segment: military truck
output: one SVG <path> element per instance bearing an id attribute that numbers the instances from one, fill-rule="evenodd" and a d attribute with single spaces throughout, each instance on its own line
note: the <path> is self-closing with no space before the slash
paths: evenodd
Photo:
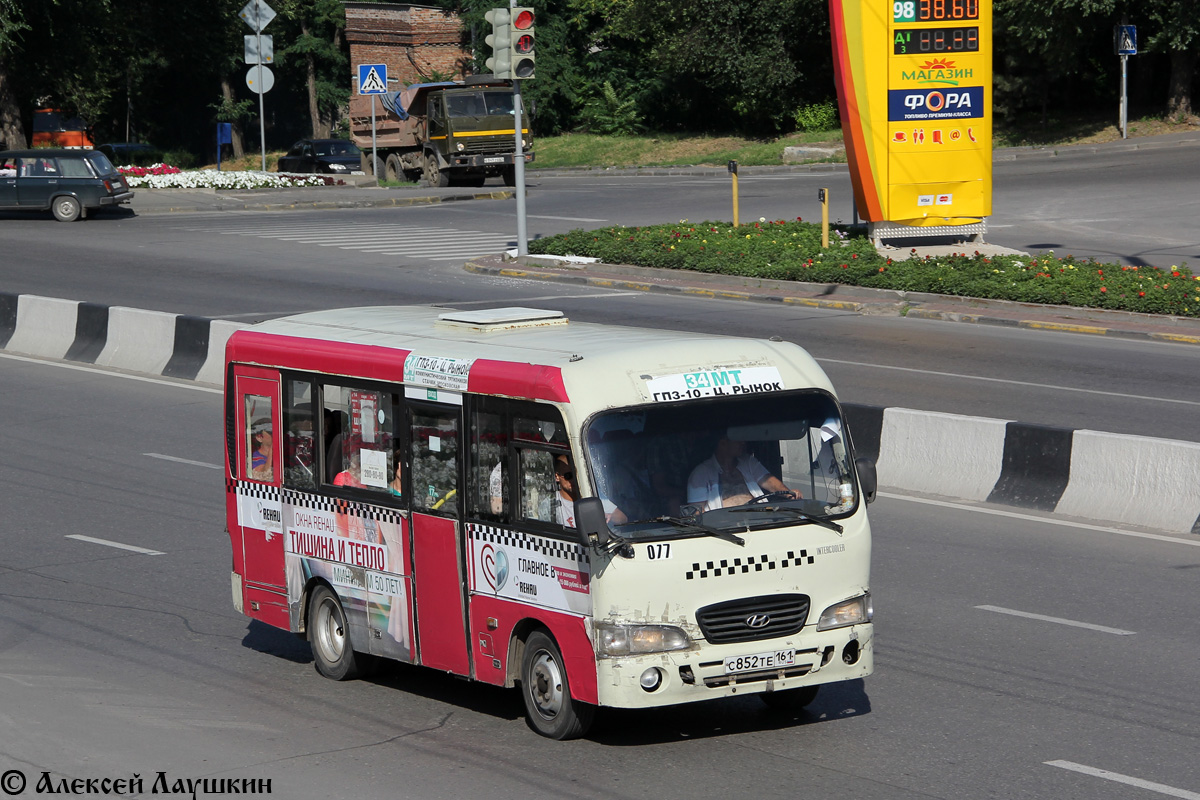
<path id="1" fill-rule="evenodd" d="M 513 105 L 514 95 L 510 82 L 481 74 L 461 81 L 413 84 L 400 91 L 376 95 L 375 124 L 376 163 L 372 164 L 371 97 L 354 94 L 350 107 L 350 136 L 363 152 L 363 171 L 385 180 L 425 180 L 430 186 L 443 187 L 452 183 L 481 187 L 489 176 L 501 176 L 506 186 L 515 186 L 515 158 L 534 159 L 528 126 L 523 124 L 522 153 L 516 154 Z"/>

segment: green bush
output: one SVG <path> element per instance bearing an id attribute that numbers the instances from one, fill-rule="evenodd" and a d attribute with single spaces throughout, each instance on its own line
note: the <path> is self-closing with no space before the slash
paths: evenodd
<path id="1" fill-rule="evenodd" d="M 197 159 L 190 151 L 177 150 L 164 153 L 162 157 L 162 163 L 178 167 L 181 169 L 189 169 L 197 166 Z"/>
<path id="2" fill-rule="evenodd" d="M 636 227 L 617 226 L 588 231 L 580 230 L 529 242 L 530 254 L 591 256 L 604 262 L 771 279 L 840 284 L 971 297 L 1200 317 L 1200 278 L 1185 268 L 1136 267 L 1044 254 L 1035 257 L 970 255 L 916 258 L 896 260 L 879 256 L 869 239 L 838 229 L 831 230 L 831 247 L 821 248 L 821 226 L 797 220 L 760 221 L 735 228 L 729 223 L 712 221 Z"/>
<path id="3" fill-rule="evenodd" d="M 822 131 L 836 129 L 838 125 L 838 113 L 836 105 L 832 102 L 827 101 L 822 103 L 806 105 L 796 110 L 794 114 L 794 119 L 798 129 L 805 131 Z"/>
<path id="4" fill-rule="evenodd" d="M 644 127 L 638 114 L 636 101 L 630 98 L 622 101 L 610 82 L 605 81 L 598 92 L 585 104 L 580 116 L 584 128 L 591 133 L 608 136 L 613 135 L 620 136 L 641 133 Z"/>

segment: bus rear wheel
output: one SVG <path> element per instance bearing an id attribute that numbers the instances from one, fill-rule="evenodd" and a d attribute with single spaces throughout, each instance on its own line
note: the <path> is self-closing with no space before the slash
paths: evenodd
<path id="1" fill-rule="evenodd" d="M 567 676 L 561 652 L 551 637 L 539 631 L 531 634 L 525 644 L 521 672 L 521 689 L 528 721 L 535 732 L 543 736 L 558 740 L 574 739 L 583 736 L 590 727 L 594 717 L 595 707 L 572 699 Z"/>
<path id="2" fill-rule="evenodd" d="M 348 680 L 363 676 L 368 672 L 373 660 L 370 655 L 354 652 L 344 611 L 336 594 L 326 586 L 320 586 L 313 590 L 309 603 L 308 620 L 308 633 L 316 669 L 321 675 L 334 680 Z"/>

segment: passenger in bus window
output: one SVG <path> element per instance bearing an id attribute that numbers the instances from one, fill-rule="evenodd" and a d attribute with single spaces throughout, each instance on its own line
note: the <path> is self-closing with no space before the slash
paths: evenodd
<path id="1" fill-rule="evenodd" d="M 273 437 L 271 420 L 266 418 L 259 418 L 252 423 L 251 430 L 253 449 L 250 459 L 250 477 L 255 480 L 270 482 L 273 481 L 273 468 L 272 457 Z"/>
<path id="2" fill-rule="evenodd" d="M 716 444 L 713 455 L 695 467 L 689 477 L 687 491 L 688 504 L 699 506 L 703 511 L 746 504 L 768 492 L 786 493 L 794 499 L 799 498 L 799 494 L 789 489 L 779 478 L 771 474 L 752 453 L 748 453 L 746 441 L 732 439 L 723 434 Z"/>
<path id="3" fill-rule="evenodd" d="M 393 451 L 392 458 L 393 469 L 392 478 L 389 483 L 388 488 L 390 494 L 396 497 L 403 497 L 403 451 L 400 447 Z"/>
<path id="4" fill-rule="evenodd" d="M 574 511 L 576 502 L 580 497 L 573 465 L 568 457 L 560 454 L 555 457 L 555 480 L 558 490 L 552 499 L 555 515 L 554 520 L 564 527 L 575 528 Z M 605 513 L 606 521 L 612 524 L 622 524 L 628 521 L 628 517 L 611 501 L 601 498 Z"/>
<path id="5" fill-rule="evenodd" d="M 504 510 L 503 493 L 504 487 L 503 462 L 498 462 L 491 471 L 489 477 L 489 506 L 491 513 L 497 515 L 502 514 Z"/>

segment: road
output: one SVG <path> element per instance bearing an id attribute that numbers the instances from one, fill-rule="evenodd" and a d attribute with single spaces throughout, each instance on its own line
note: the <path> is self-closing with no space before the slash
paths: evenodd
<path id="1" fill-rule="evenodd" d="M 799 793 L 864 798 L 1061 798 L 1200 797 L 1197 621 L 1190 608 L 1200 556 L 1193 536 L 1148 539 L 888 495 L 874 504 L 877 673 L 866 681 L 829 689 L 798 718 L 773 717 L 752 697 L 663 711 L 608 713 L 588 740 L 552 743 L 526 729 L 515 694 L 399 665 L 373 681 L 336 684 L 317 676 L 303 642 L 237 615 L 228 594 L 229 543 L 223 529 L 219 395 L 203 388 L 0 356 L 0 413 L 7 422 L 0 476 L 6 514 L 0 537 L 0 771 L 21 770 L 32 787 L 45 770 L 57 779 L 142 777 L 147 794 L 159 771 L 175 779 L 269 779 L 277 797 L 525 798 L 794 797 Z"/>

